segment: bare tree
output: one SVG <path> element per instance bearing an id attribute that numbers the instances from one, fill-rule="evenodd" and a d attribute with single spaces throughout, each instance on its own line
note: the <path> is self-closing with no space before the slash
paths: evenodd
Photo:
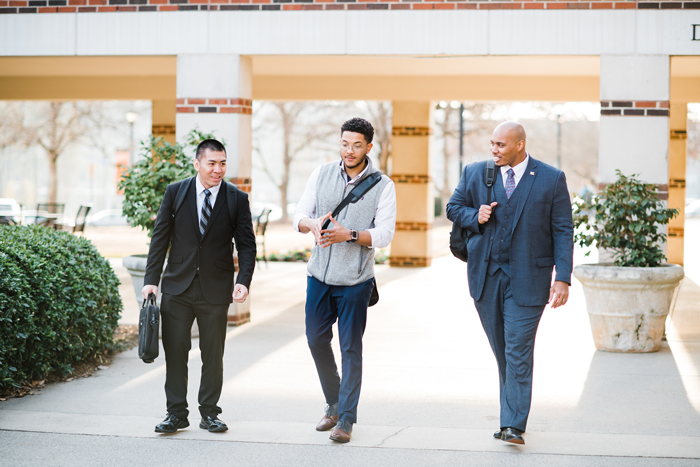
<path id="1" fill-rule="evenodd" d="M 374 143 L 379 145 L 379 155 L 380 171 L 386 175 L 390 175 L 389 168 L 389 164 L 391 156 L 392 120 L 392 107 L 391 102 L 366 101 L 368 113 L 375 131 Z"/>
<path id="2" fill-rule="evenodd" d="M 37 145 L 43 148 L 48 157 L 49 179 L 48 202 L 56 202 L 58 181 L 57 172 L 57 163 L 59 158 L 71 145 L 87 139 L 104 129 L 116 127 L 106 117 L 101 103 L 93 102 L 89 103 L 69 102 L 46 102 L 32 105 L 30 109 L 27 103 L 13 103 L 5 107 L 3 112 L 4 116 L 0 128 L 0 142 L 9 145 L 20 145 L 26 147 Z M 9 131 L 10 138 L 6 137 Z"/>
<path id="3" fill-rule="evenodd" d="M 256 153 L 265 173 L 280 191 L 280 200 L 282 211 L 282 221 L 286 223 L 289 219 L 288 206 L 288 191 L 290 179 L 290 168 L 295 159 L 306 150 L 310 149 L 315 143 L 323 140 L 332 134 L 331 128 L 323 123 L 321 119 L 313 118 L 314 112 L 318 118 L 320 109 L 317 104 L 308 102 L 273 102 L 265 105 L 269 105 L 276 109 L 276 118 L 263 119 L 259 127 L 254 129 L 254 134 L 268 133 L 274 126 L 278 125 L 282 136 L 281 163 L 281 175 L 276 174 L 269 164 L 260 144 L 254 144 L 253 149 Z"/>

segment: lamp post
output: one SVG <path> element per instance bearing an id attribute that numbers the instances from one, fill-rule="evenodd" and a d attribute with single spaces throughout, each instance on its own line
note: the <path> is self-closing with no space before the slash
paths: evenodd
<path id="1" fill-rule="evenodd" d="M 561 150 L 562 128 L 563 119 L 562 117 L 566 109 L 564 105 L 560 104 L 556 104 L 552 109 L 552 113 L 553 112 L 556 118 L 557 126 L 557 167 L 560 171 L 562 169 L 562 165 L 561 156 L 562 158 Z"/>
<path id="2" fill-rule="evenodd" d="M 558 115 L 557 113 L 557 167 L 560 171 L 562 167 L 561 160 L 561 132 L 562 116 L 560 112 Z"/>
<path id="3" fill-rule="evenodd" d="M 463 149 L 464 127 L 464 104 L 460 102 L 459 113 L 459 170 L 460 178 L 463 171 Z"/>
<path id="4" fill-rule="evenodd" d="M 129 154 L 130 154 L 129 158 L 130 166 L 134 166 L 133 165 L 135 161 L 134 148 L 134 125 L 135 121 L 139 118 L 139 114 L 133 111 L 126 112 L 126 119 L 130 126 L 130 147 Z"/>

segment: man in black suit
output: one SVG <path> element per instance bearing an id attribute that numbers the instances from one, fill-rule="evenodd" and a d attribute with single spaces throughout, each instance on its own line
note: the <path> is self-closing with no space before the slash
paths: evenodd
<path id="1" fill-rule="evenodd" d="M 247 194 L 230 184 L 222 183 L 226 170 L 227 155 L 224 146 L 216 140 L 208 139 L 198 145 L 194 162 L 197 176 L 168 186 L 158 213 L 150 246 L 142 294 L 145 300 L 151 292 L 157 295 L 166 254 L 170 248 L 167 266 L 162 276 L 162 338 L 166 361 L 166 381 L 167 417 L 154 430 L 160 433 L 172 433 L 189 426 L 187 405 L 188 355 L 191 348 L 191 330 L 194 319 L 198 322 L 202 363 L 202 373 L 198 398 L 201 417 L 200 428 L 213 432 L 223 432 L 229 428 L 218 417 L 222 409 L 217 405 L 223 385 L 223 359 L 228 309 L 232 300 L 241 303 L 246 300 L 255 265 L 256 244 Z M 234 267 L 232 238 L 238 251 L 239 272 L 234 286 Z"/>

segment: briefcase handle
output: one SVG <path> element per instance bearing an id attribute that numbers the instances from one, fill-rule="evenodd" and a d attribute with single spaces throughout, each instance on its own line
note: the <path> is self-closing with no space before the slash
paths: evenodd
<path id="1" fill-rule="evenodd" d="M 156 304 L 156 298 L 155 294 L 151 292 L 148 296 L 146 300 L 145 298 L 142 305 L 142 308 L 145 308 L 147 300 L 151 306 Z"/>

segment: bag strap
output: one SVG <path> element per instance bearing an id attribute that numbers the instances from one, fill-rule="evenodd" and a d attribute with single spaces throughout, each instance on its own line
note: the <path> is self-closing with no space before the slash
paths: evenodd
<path id="1" fill-rule="evenodd" d="M 496 168 L 494 160 L 492 158 L 488 160 L 487 159 L 484 171 L 484 181 L 487 187 L 487 205 L 490 205 L 492 201 L 493 186 L 496 178 Z"/>
<path id="2" fill-rule="evenodd" d="M 380 172 L 373 172 L 365 178 L 357 185 L 356 185 L 333 211 L 332 216 L 334 219 L 349 203 L 355 203 L 361 199 L 365 194 L 381 181 L 382 175 Z M 327 219 L 322 226 L 322 230 L 326 230 L 331 221 Z"/>
<path id="3" fill-rule="evenodd" d="M 227 196 L 227 201 L 229 214 L 231 225 L 235 230 L 235 221 L 236 217 L 234 215 L 237 205 L 237 193 L 238 191 L 236 186 L 230 182 L 226 182 L 227 190 L 228 194 L 232 196 Z"/>
<path id="4" fill-rule="evenodd" d="M 177 192 L 176 196 L 176 200 L 171 214 L 173 219 L 176 215 L 183 203 L 189 187 L 193 181 L 195 177 L 191 177 L 184 180 L 180 185 Z"/>

